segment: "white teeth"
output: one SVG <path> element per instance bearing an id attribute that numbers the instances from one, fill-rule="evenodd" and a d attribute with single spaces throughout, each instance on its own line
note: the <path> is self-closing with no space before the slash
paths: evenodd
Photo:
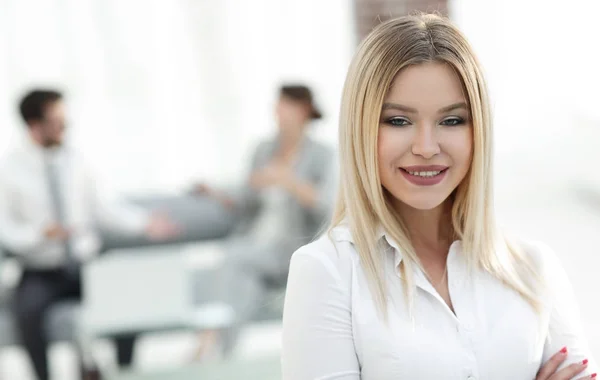
<path id="1" fill-rule="evenodd" d="M 423 177 L 433 177 L 438 175 L 442 172 L 440 171 L 426 171 L 414 172 L 408 171 L 411 175 Z"/>

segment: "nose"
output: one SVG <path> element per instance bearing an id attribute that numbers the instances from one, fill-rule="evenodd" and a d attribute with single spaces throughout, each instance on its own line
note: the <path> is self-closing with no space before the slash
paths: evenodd
<path id="1" fill-rule="evenodd" d="M 440 153 L 441 151 L 435 128 L 430 126 L 419 126 L 416 130 L 412 146 L 412 154 L 421 156 L 426 159 L 429 159 Z"/>

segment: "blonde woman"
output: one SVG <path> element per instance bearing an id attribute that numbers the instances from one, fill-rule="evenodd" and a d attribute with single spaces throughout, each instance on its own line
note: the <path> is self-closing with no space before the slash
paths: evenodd
<path id="1" fill-rule="evenodd" d="M 429 379 L 542 380 L 593 379 L 596 371 L 581 326 L 569 281 L 553 253 L 537 243 L 517 241 L 511 243 L 497 231 L 492 196 L 492 132 L 489 101 L 479 64 L 463 35 L 446 19 L 432 15 L 401 17 L 379 25 L 361 44 L 348 72 L 341 108 L 340 137 L 341 182 L 335 216 L 328 234 L 298 250 L 292 257 L 284 315 L 282 364 L 284 380 L 334 379 L 355 380 Z"/>

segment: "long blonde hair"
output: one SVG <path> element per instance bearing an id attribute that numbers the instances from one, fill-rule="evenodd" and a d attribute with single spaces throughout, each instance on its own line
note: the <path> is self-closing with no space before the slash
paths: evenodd
<path id="1" fill-rule="evenodd" d="M 397 243 L 404 253 L 400 269 L 403 273 L 404 288 L 409 301 L 413 301 L 415 288 L 412 268 L 422 267 L 408 236 L 407 229 L 391 206 L 389 197 L 382 188 L 377 161 L 377 142 L 382 104 L 395 76 L 405 67 L 430 62 L 442 62 L 451 66 L 461 79 L 468 100 L 473 128 L 473 154 L 471 166 L 467 175 L 454 193 L 452 209 L 452 227 L 456 238 L 461 240 L 464 253 L 470 268 L 483 268 L 518 293 L 539 312 L 540 303 L 536 294 L 536 274 L 532 264 L 516 245 L 509 243 L 498 231 L 493 207 L 492 170 L 492 125 L 487 90 L 480 66 L 468 42 L 459 30 L 446 19 L 430 13 L 403 17 L 387 21 L 376 27 L 360 45 L 348 71 L 343 93 L 339 126 L 340 178 L 339 192 L 331 228 L 344 222 L 348 225 L 379 309 L 386 316 L 386 285 L 382 270 L 382 251 L 377 240 L 377 230 L 380 225 Z M 498 255 L 499 250 L 503 250 L 507 255 Z"/>

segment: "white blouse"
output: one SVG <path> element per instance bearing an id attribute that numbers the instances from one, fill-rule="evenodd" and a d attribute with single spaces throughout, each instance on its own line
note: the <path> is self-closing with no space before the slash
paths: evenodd
<path id="1" fill-rule="evenodd" d="M 447 260 L 449 289 L 455 313 L 451 311 L 420 270 L 415 270 L 416 291 L 413 311 L 414 323 L 410 319 L 397 267 L 403 256 L 392 239 L 382 233 L 381 237 L 390 248 L 385 251 L 385 268 L 388 287 L 388 325 L 380 319 L 349 231 L 344 225 L 333 229 L 330 237 L 326 235 L 297 251 L 292 258 L 284 310 L 282 352 L 283 380 L 387 380 L 442 379 L 533 380 L 541 365 L 565 345 L 570 352 L 563 366 L 589 359 L 590 364 L 587 370 L 576 378 L 597 372 L 597 368 L 588 348 L 570 283 L 556 256 L 547 248 L 539 244 L 527 243 L 524 248 L 541 270 L 543 278 L 549 282 L 550 291 L 540 316 L 521 297 L 484 271 L 475 271 L 470 276 L 461 252 L 461 242 L 452 243 Z"/>

